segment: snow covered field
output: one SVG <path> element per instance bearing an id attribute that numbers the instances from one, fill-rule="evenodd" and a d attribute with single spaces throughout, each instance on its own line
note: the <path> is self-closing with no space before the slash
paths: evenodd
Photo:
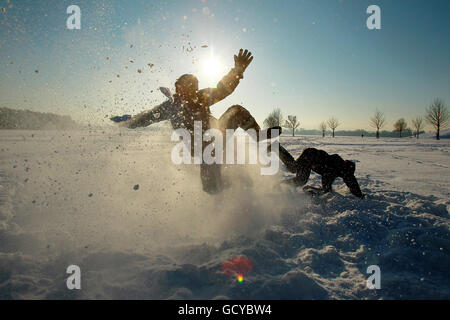
<path id="1" fill-rule="evenodd" d="M 0 131 L 0 299 L 12 299 L 301 299 L 450 299 L 450 160 L 450 139 L 381 139 L 354 137 L 327 138 L 308 136 L 281 138 L 281 143 L 297 156 L 303 148 L 314 146 L 356 162 L 356 176 L 367 198 L 363 200 L 353 197 L 340 179 L 334 183 L 334 193 L 316 198 L 307 197 L 302 191 L 277 185 L 280 180 L 291 175 L 282 168 L 276 176 L 260 176 L 256 165 L 245 168 L 234 166 L 224 171 L 233 179 L 232 187 L 215 196 L 202 193 L 198 166 L 174 166 L 170 159 L 170 132 L 120 130 L 116 127 L 86 131 Z M 221 272 L 222 263 L 235 256 L 246 256 L 255 266 L 241 283 Z M 80 266 L 82 289 L 70 291 L 66 286 L 66 267 L 72 264 Z M 370 290 L 366 288 L 367 268 L 377 264 L 381 270 L 381 290 Z M 313 174 L 309 184 L 320 184 L 320 178 Z"/>

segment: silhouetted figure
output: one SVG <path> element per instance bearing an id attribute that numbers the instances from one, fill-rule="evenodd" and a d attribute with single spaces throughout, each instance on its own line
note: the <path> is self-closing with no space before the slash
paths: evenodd
<path id="1" fill-rule="evenodd" d="M 306 184 L 309 178 L 311 170 L 321 175 L 322 175 L 322 191 L 325 193 L 332 191 L 332 184 L 336 178 L 341 177 L 352 193 L 359 198 L 364 198 L 354 174 L 355 170 L 355 164 L 349 160 L 344 160 L 337 154 L 330 155 L 324 151 L 313 148 L 304 149 L 301 155 L 295 160 L 289 152 L 280 145 L 279 150 L 279 155 L 280 159 L 291 173 L 296 173 L 296 177 L 285 181 L 301 187 Z"/>
<path id="2" fill-rule="evenodd" d="M 119 117 L 110 118 L 116 122 L 120 122 L 121 126 L 131 128 L 144 127 L 160 121 L 170 120 L 173 129 L 186 128 L 191 134 L 192 139 L 191 148 L 191 154 L 194 155 L 194 121 L 202 121 L 202 133 L 211 128 L 217 128 L 225 134 L 225 129 L 235 129 L 239 127 L 245 130 L 254 129 L 259 134 L 260 128 L 256 121 L 246 109 L 239 105 L 232 105 L 218 120 L 211 115 L 210 106 L 224 99 L 233 92 L 243 77 L 244 72 L 253 59 L 252 53 L 247 50 L 240 49 L 239 54 L 234 56 L 235 65 L 228 74 L 221 79 L 216 88 L 209 88 L 198 90 L 198 80 L 194 75 L 188 74 L 183 75 L 175 82 L 176 93 L 172 96 L 167 88 L 159 88 L 170 99 L 150 110 L 145 111 L 125 121 L 116 121 Z M 209 193 L 215 193 L 221 190 L 222 184 L 220 165 L 201 163 L 201 178 L 203 186 L 203 190 Z M 211 142 L 202 142 L 202 153 L 205 147 Z M 270 138 L 270 130 L 268 130 L 268 138 Z"/>

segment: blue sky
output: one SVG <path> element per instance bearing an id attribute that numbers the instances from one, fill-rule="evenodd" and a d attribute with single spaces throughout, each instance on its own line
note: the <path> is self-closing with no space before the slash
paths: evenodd
<path id="1" fill-rule="evenodd" d="M 217 117 L 233 104 L 242 104 L 261 122 L 274 107 L 280 107 L 284 114 L 298 115 L 302 128 L 315 129 L 320 122 L 334 115 L 342 122 L 340 129 L 370 129 L 368 119 L 378 109 L 385 112 L 388 122 L 385 129 L 391 130 L 394 121 L 401 117 L 410 122 L 412 117 L 423 114 L 426 106 L 438 96 L 448 104 L 450 96 L 450 1 L 303 0 L 291 1 L 252 0 L 214 1 L 210 0 L 156 1 L 12 1 L 0 0 L 0 4 L 7 12 L 0 12 L 0 106 L 70 114 L 77 120 L 101 123 L 108 115 L 139 112 L 163 101 L 164 97 L 156 89 L 160 86 L 173 87 L 174 81 L 185 72 L 197 74 L 201 87 L 214 86 L 223 74 L 233 66 L 233 55 L 241 48 L 249 48 L 255 56 L 240 85 L 232 95 L 211 108 Z M 66 30 L 66 7 L 75 3 L 81 7 L 81 30 Z M 368 30 L 366 26 L 366 7 L 376 3 L 381 9 L 381 30 Z M 210 74 L 203 66 L 211 55 L 211 50 L 222 71 Z M 182 50 L 191 47 L 193 51 Z"/>

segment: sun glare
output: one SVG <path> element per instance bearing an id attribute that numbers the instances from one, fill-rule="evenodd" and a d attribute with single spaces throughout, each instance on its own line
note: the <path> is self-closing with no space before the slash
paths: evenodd
<path id="1" fill-rule="evenodd" d="M 203 66 L 203 70 L 204 74 L 210 78 L 216 78 L 222 76 L 223 70 L 223 66 L 218 58 L 214 56 L 212 50 L 211 53 L 208 59 L 204 62 Z"/>

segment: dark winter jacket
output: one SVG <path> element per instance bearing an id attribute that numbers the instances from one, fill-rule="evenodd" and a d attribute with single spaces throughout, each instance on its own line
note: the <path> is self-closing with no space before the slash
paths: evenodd
<path id="1" fill-rule="evenodd" d="M 209 120 L 211 116 L 210 106 L 224 99 L 233 92 L 243 77 L 242 73 L 233 68 L 228 74 L 221 79 L 216 88 L 209 88 L 198 90 L 194 98 L 188 101 L 183 101 L 176 93 L 173 97 L 173 101 L 169 100 L 151 109 L 134 116 L 131 120 L 127 121 L 126 126 L 130 128 L 144 127 L 160 121 L 169 120 L 174 129 L 185 128 L 193 134 L 194 125 L 194 121 L 202 121 L 202 127 L 203 131 L 209 129 Z"/>

